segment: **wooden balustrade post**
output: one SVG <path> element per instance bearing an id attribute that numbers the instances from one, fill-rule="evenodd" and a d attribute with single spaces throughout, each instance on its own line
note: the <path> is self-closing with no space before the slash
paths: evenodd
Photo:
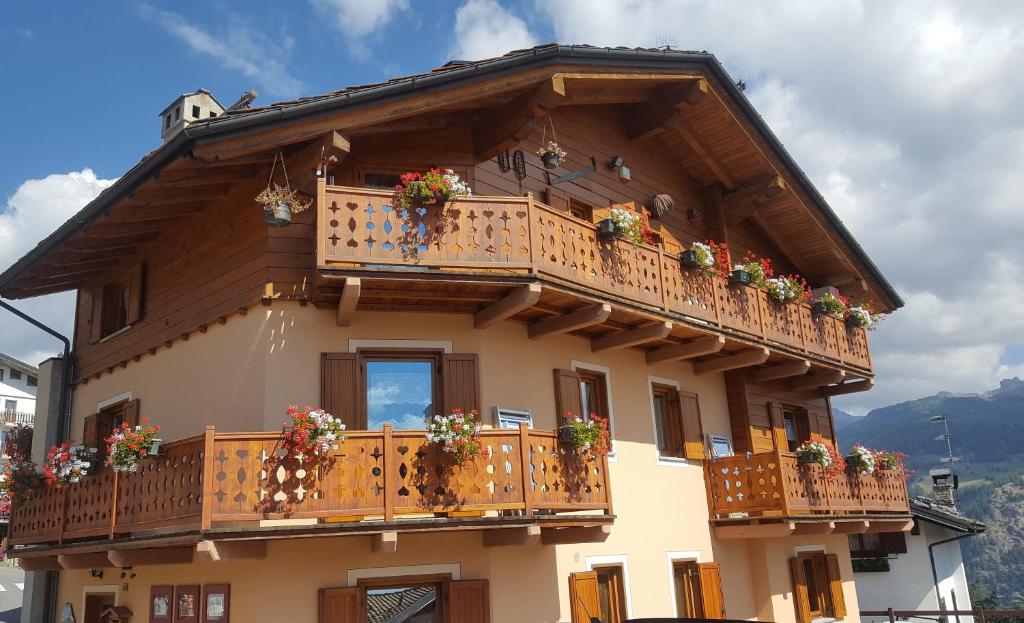
<path id="1" fill-rule="evenodd" d="M 775 451 L 776 462 L 778 473 L 778 477 L 782 487 L 782 509 L 783 515 L 788 516 L 790 513 L 790 503 L 792 490 L 783 468 L 783 457 L 780 449 L 776 446 Z"/>
<path id="2" fill-rule="evenodd" d="M 603 482 L 606 499 L 606 514 L 610 515 L 614 514 L 613 510 L 612 493 L 610 483 L 610 476 L 608 468 L 609 464 L 607 453 L 602 456 L 601 461 Z"/>
<path id="3" fill-rule="evenodd" d="M 519 426 L 520 459 L 521 465 L 521 479 L 522 497 L 524 505 L 524 514 L 528 517 L 532 517 L 534 513 L 532 498 L 532 482 L 530 452 L 530 443 L 529 430 L 526 423 L 521 422 Z"/>
<path id="4" fill-rule="evenodd" d="M 318 266 L 324 266 L 327 264 L 326 253 L 326 229 L 328 221 L 326 214 L 326 181 L 325 176 L 318 176 L 316 182 L 317 186 L 316 195 L 316 215 L 317 217 L 315 229 L 316 241 L 316 261 Z"/>
<path id="5" fill-rule="evenodd" d="M 201 528 L 205 530 L 212 528 L 214 478 L 213 474 L 215 469 L 215 426 L 206 426 L 204 436 L 203 468 L 202 475 L 202 484 Z"/>
<path id="6" fill-rule="evenodd" d="M 58 543 L 63 543 L 63 539 L 67 513 L 68 511 L 68 504 L 66 494 L 66 490 L 61 489 L 61 500 L 59 505 L 60 511 L 60 516 L 58 522 Z"/>
<path id="7" fill-rule="evenodd" d="M 660 284 L 662 301 L 662 306 L 666 313 L 669 313 L 670 309 L 669 304 L 669 299 L 667 291 L 668 287 L 667 280 L 665 276 L 664 265 L 665 260 L 664 243 L 660 241 L 657 245 L 658 255 L 658 276 Z"/>
<path id="8" fill-rule="evenodd" d="M 395 462 L 393 459 L 393 432 L 391 423 L 386 423 L 383 427 L 383 445 L 384 503 L 384 519 L 389 522 L 394 519 L 394 498 L 392 469 Z"/>
<path id="9" fill-rule="evenodd" d="M 527 193 L 527 226 L 526 228 L 528 240 L 528 249 L 531 274 L 537 274 L 539 270 L 536 260 L 536 252 L 535 248 L 536 244 L 533 233 L 534 223 L 534 219 L 537 211 L 534 206 L 534 201 L 533 192 Z"/>
<path id="10" fill-rule="evenodd" d="M 113 539 L 116 532 L 117 509 L 118 505 L 119 480 L 120 476 L 118 470 L 113 470 L 113 489 L 111 498 L 112 502 L 111 504 L 109 538 Z"/>

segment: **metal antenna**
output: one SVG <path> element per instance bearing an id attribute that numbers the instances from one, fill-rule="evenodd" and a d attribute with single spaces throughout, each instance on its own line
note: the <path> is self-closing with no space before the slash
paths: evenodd
<path id="1" fill-rule="evenodd" d="M 933 423 L 939 423 L 941 422 L 944 428 L 944 434 L 940 435 L 935 438 L 938 442 L 944 440 L 946 443 L 948 456 L 947 460 L 950 467 L 950 474 L 954 476 L 956 475 L 955 463 L 958 459 L 953 454 L 950 434 L 948 424 L 948 418 L 944 415 L 936 415 L 929 418 L 929 421 Z"/>
<path id="2" fill-rule="evenodd" d="M 670 51 L 676 48 L 678 44 L 677 35 L 661 34 L 656 37 L 656 47 L 668 51 Z"/>

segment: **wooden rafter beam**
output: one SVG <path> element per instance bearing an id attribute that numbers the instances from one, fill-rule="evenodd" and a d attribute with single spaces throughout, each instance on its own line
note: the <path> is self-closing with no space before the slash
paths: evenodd
<path id="1" fill-rule="evenodd" d="M 779 196 L 787 190 L 785 179 L 779 175 L 772 175 L 724 194 L 722 201 L 723 212 L 727 223 L 738 223 L 750 218 L 757 209 L 760 202 L 766 201 Z"/>
<path id="2" fill-rule="evenodd" d="M 140 235 L 160 234 L 160 226 L 151 222 L 137 223 L 117 223 L 108 221 L 91 225 L 85 230 L 85 235 L 91 238 L 107 239 L 114 238 L 133 238 Z"/>
<path id="3" fill-rule="evenodd" d="M 387 122 L 347 129 L 346 134 L 351 137 L 381 134 L 446 129 L 450 125 L 447 117 L 439 115 L 431 115 L 398 120 L 393 122 Z"/>
<path id="4" fill-rule="evenodd" d="M 160 188 L 137 191 L 130 196 L 130 202 L 137 205 L 152 206 L 208 201 L 223 198 L 230 190 L 231 186 L 227 184 L 200 188 L 178 189 L 164 189 Z"/>
<path id="5" fill-rule="evenodd" d="M 501 152 L 514 146 L 530 135 L 533 121 L 542 117 L 558 106 L 565 95 L 565 86 L 561 76 L 555 75 L 539 84 L 505 104 L 483 114 L 474 122 L 473 131 L 475 158 L 477 162 L 489 159 Z"/>
<path id="6" fill-rule="evenodd" d="M 102 267 L 94 267 L 83 269 L 76 269 L 72 267 L 53 267 L 51 268 L 43 268 L 37 269 L 31 273 L 34 278 L 39 279 L 63 281 L 72 280 L 77 282 L 90 279 L 104 274 L 108 270 Z"/>
<path id="7" fill-rule="evenodd" d="M 800 360 L 766 367 L 754 371 L 752 375 L 753 382 L 758 383 L 803 375 L 810 371 L 811 365 L 809 361 L 805 360 Z"/>
<path id="8" fill-rule="evenodd" d="M 534 545 L 540 543 L 541 531 L 541 527 L 534 525 L 522 527 L 488 530 L 483 531 L 483 543 L 485 547 L 512 546 L 525 546 Z"/>
<path id="9" fill-rule="evenodd" d="M 709 148 L 700 140 L 695 131 L 681 115 L 676 115 L 666 122 L 669 127 L 676 132 L 704 163 L 723 186 L 729 190 L 737 189 L 737 184 Z"/>
<path id="10" fill-rule="evenodd" d="M 777 234 L 773 225 L 760 213 L 756 211 L 750 216 L 750 221 L 754 226 L 755 231 L 769 240 L 789 262 L 795 266 L 800 272 L 809 278 L 815 275 L 817 271 L 812 263 L 807 260 L 806 256 L 793 240 Z"/>
<path id="11" fill-rule="evenodd" d="M 867 391 L 873 388 L 874 383 L 873 379 L 865 379 L 854 381 L 837 384 L 824 387 L 819 391 L 819 395 L 823 397 L 829 397 Z"/>
<path id="12" fill-rule="evenodd" d="M 41 269 L 45 270 L 52 267 L 81 269 L 88 268 L 108 267 L 117 264 L 120 258 L 130 254 L 107 254 L 102 256 L 76 257 L 60 256 L 55 258 L 51 256 L 47 258 Z"/>
<path id="13" fill-rule="evenodd" d="M 592 352 L 598 352 L 608 350 L 626 348 L 666 338 L 672 331 L 673 323 L 669 321 L 662 321 L 653 323 L 636 328 L 609 334 L 592 340 L 591 345 Z"/>
<path id="14" fill-rule="evenodd" d="M 316 176 L 322 164 L 332 157 L 339 161 L 345 158 L 351 151 L 351 143 L 347 137 L 336 131 L 332 131 L 317 139 L 288 158 L 288 166 L 294 179 L 293 184 L 300 187 Z"/>
<path id="15" fill-rule="evenodd" d="M 105 240 L 92 239 L 84 236 L 70 241 L 64 245 L 64 249 L 72 252 L 97 253 L 107 251 L 130 249 L 136 248 L 139 244 L 151 241 L 157 237 L 158 232 L 148 232 L 131 236 L 120 237 L 116 242 Z"/>
<path id="16" fill-rule="evenodd" d="M 133 223 L 139 223 L 168 220 L 175 220 L 195 214 L 202 211 L 206 205 L 205 203 L 183 203 L 158 206 L 142 206 L 127 204 L 112 212 L 107 222 L 120 224 Z"/>
<path id="17" fill-rule="evenodd" d="M 174 172 L 159 172 L 154 178 L 156 186 L 163 188 L 189 188 L 205 186 L 229 184 L 250 179 L 254 173 L 251 166 L 236 171 L 232 170 L 221 170 L 211 173 L 207 170 Z"/>
<path id="18" fill-rule="evenodd" d="M 551 335 L 566 333 L 605 322 L 611 313 L 611 305 L 604 303 L 535 322 L 528 326 L 528 336 L 531 340 Z"/>
<path id="19" fill-rule="evenodd" d="M 724 346 L 727 340 L 722 336 L 710 336 L 697 338 L 686 343 L 666 346 L 650 351 L 646 355 L 647 364 L 668 361 L 678 361 L 718 353 Z"/>
<path id="20" fill-rule="evenodd" d="M 845 377 L 845 372 L 841 370 L 828 369 L 820 372 L 806 375 L 801 378 L 793 379 L 788 386 L 793 390 L 797 391 L 816 388 L 842 382 Z"/>
<path id="21" fill-rule="evenodd" d="M 546 545 L 590 543 L 604 542 L 610 534 L 612 526 L 605 525 L 578 527 L 552 528 L 544 528 L 541 532 L 541 544 Z"/>
<path id="22" fill-rule="evenodd" d="M 489 305 L 474 315 L 474 327 L 478 329 L 486 328 L 505 320 L 531 307 L 537 303 L 541 295 L 541 284 L 528 284 L 528 285 L 516 288 L 513 292 L 501 299 Z"/>
<path id="23" fill-rule="evenodd" d="M 680 116 L 680 109 L 685 106 L 698 104 L 708 96 L 710 88 L 706 80 L 701 77 L 693 76 L 684 83 L 658 89 L 654 97 L 647 103 L 631 106 L 627 112 L 626 135 L 631 140 L 642 140 L 656 135 L 666 130 L 666 124 L 671 120 Z"/>
<path id="24" fill-rule="evenodd" d="M 694 374 L 701 375 L 760 365 L 766 361 L 771 353 L 766 348 L 752 348 L 737 353 L 699 361 L 693 364 Z"/>
<path id="25" fill-rule="evenodd" d="M 336 321 L 339 326 L 350 326 L 354 317 L 361 293 L 361 279 L 357 277 L 348 277 L 345 280 L 338 304 Z"/>

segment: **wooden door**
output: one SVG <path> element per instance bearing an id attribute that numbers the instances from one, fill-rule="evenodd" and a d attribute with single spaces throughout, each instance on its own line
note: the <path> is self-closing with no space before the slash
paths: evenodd
<path id="1" fill-rule="evenodd" d="M 569 592 L 571 619 L 572 623 L 591 623 L 591 619 L 600 616 L 600 605 L 598 595 L 598 574 L 592 570 L 587 572 L 571 573 L 569 577 Z"/>
<path id="2" fill-rule="evenodd" d="M 489 596 L 489 588 L 488 581 L 484 579 L 476 580 L 461 580 L 449 582 L 450 623 L 489 623 L 490 619 Z"/>
<path id="3" fill-rule="evenodd" d="M 364 623 L 365 619 L 363 589 L 359 587 L 349 588 L 332 588 L 320 590 L 319 617 L 319 623 Z"/>

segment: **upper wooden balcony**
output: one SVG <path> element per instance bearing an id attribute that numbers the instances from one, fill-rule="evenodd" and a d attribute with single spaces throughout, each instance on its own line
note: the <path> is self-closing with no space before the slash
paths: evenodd
<path id="1" fill-rule="evenodd" d="M 775 352 L 846 371 L 850 378 L 870 378 L 871 362 L 865 330 L 847 327 L 841 318 L 812 314 L 809 305 L 774 302 L 760 289 L 745 286 L 731 287 L 723 278 L 710 278 L 681 266 L 676 249 L 600 239 L 595 225 L 526 197 L 459 197 L 441 216 L 438 210 L 420 210 L 407 214 L 393 206 L 393 192 L 321 185 L 318 195 L 317 258 L 320 300 L 336 300 L 345 275 L 363 275 L 362 294 L 339 304 L 339 314 L 347 303 L 369 309 L 388 309 L 404 295 L 409 308 L 431 310 L 455 307 L 472 311 L 490 303 L 484 284 L 489 280 L 524 278 L 542 281 L 562 293 L 617 303 L 647 320 L 663 318 L 691 330 L 683 338 L 716 333 L 728 337 L 730 344 L 768 346 Z M 451 284 L 443 289 L 444 301 L 430 298 L 429 293 L 385 284 L 388 279 L 443 279 Z M 458 291 L 452 281 L 481 283 L 475 291 Z M 520 312 L 530 304 L 511 300 L 505 312 Z M 499 299 L 506 294 L 498 290 L 489 296 Z M 382 293 L 375 294 L 373 282 L 379 282 Z M 536 309 L 550 309 L 543 299 Z"/>
<path id="2" fill-rule="evenodd" d="M 909 500 L 903 473 L 879 470 L 873 475 L 849 472 L 828 478 L 819 465 L 800 465 L 794 453 L 773 451 L 763 453 L 747 454 L 708 460 L 705 469 L 710 514 L 719 538 L 754 538 L 806 533 L 896 531 L 904 529 L 909 518 Z"/>
<path id="3" fill-rule="evenodd" d="M 159 457 L 143 461 L 139 473 L 119 473 L 106 468 L 75 485 L 41 490 L 14 504 L 9 530 L 10 556 L 45 559 L 75 548 L 164 547 L 169 536 L 177 547 L 186 542 L 233 537 L 281 538 L 294 535 L 367 534 L 461 528 L 486 529 L 485 541 L 509 539 L 508 528 L 530 529 L 543 542 L 575 542 L 605 539 L 612 518 L 606 459 L 589 460 L 558 443 L 556 432 L 529 429 L 481 431 L 483 443 L 492 451 L 490 456 L 454 466 L 451 457 L 425 441 L 423 431 L 393 431 L 389 426 L 381 431 L 351 431 L 342 446 L 323 459 L 290 454 L 280 446 L 281 433 L 216 433 L 211 426 L 204 435 L 167 443 Z M 302 524 L 272 520 L 308 520 Z"/>

